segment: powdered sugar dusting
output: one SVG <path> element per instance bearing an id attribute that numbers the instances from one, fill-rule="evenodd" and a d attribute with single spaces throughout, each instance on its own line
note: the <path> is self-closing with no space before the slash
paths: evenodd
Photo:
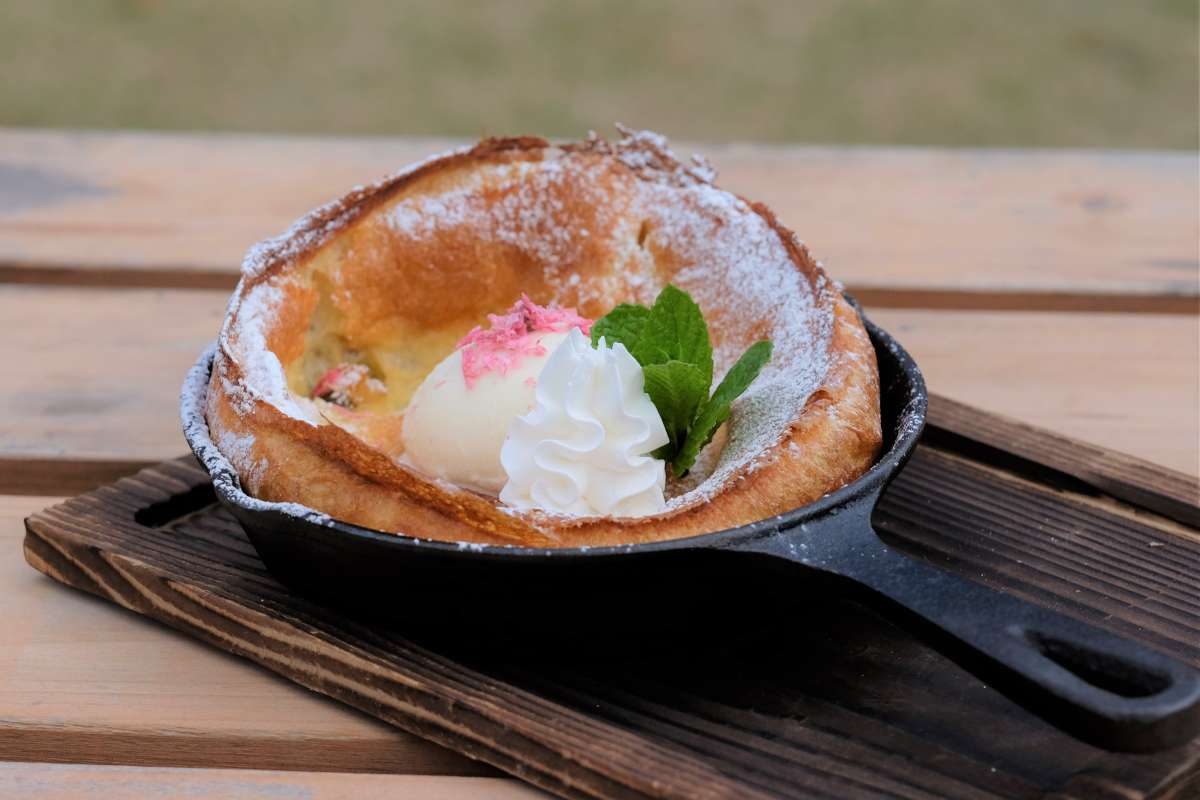
<path id="1" fill-rule="evenodd" d="M 690 263 L 675 275 L 672 281 L 690 293 L 703 310 L 726 309 L 746 321 L 759 321 L 767 328 L 762 335 L 774 342 L 773 356 L 749 390 L 735 402 L 726 448 L 708 478 L 693 491 L 702 498 L 721 487 L 736 471 L 751 471 L 762 464 L 758 460 L 782 439 L 812 393 L 820 387 L 828 370 L 829 343 L 832 335 L 832 312 L 828 303 L 820 303 L 806 277 L 797 270 L 776 231 L 741 200 L 704 182 L 682 187 L 673 186 L 650 200 L 650 216 L 656 220 L 655 234 L 669 240 L 670 250 Z M 739 342 L 736 346 L 718 345 L 714 353 L 718 376 L 734 364 L 745 345 Z M 698 499 L 692 491 L 673 500 L 677 504 L 688 504 Z"/>
<path id="2" fill-rule="evenodd" d="M 208 347 L 188 373 L 181 389 L 180 416 L 185 436 L 195 455 L 204 465 L 219 492 L 237 494 L 239 504 L 250 509 L 283 513 L 318 525 L 331 526 L 334 522 L 328 515 L 297 503 L 263 501 L 245 494 L 242 490 L 237 470 L 232 462 L 249 466 L 242 471 L 253 481 L 267 466 L 266 460 L 253 461 L 253 447 L 255 440 L 252 435 L 240 436 L 224 433 L 216 445 L 212 442 L 205 414 L 206 400 L 213 362 L 217 349 L 214 342 Z"/>
<path id="3" fill-rule="evenodd" d="M 339 231 L 360 213 L 359 201 L 391 183 L 404 178 L 432 163 L 465 152 L 468 148 L 457 148 L 452 150 L 434 154 L 407 166 L 369 185 L 356 187 L 346 196 L 327 203 L 298 219 L 281 235 L 264 240 L 251 247 L 245 255 L 241 268 L 243 279 L 254 280 L 259 278 L 271 267 L 286 262 L 322 244 Z"/>
<path id="4" fill-rule="evenodd" d="M 275 353 L 267 346 L 267 331 L 277 318 L 277 310 L 286 297 L 281 286 L 290 278 L 273 276 L 251 287 L 235 307 L 238 320 L 237 333 L 230 341 L 231 355 L 242 370 L 244 383 L 238 387 L 227 381 L 223 387 L 230 391 L 236 409 L 241 415 L 252 411 L 256 397 L 271 404 L 292 418 L 317 425 L 321 417 L 308 398 L 294 396 L 289 390 L 283 367 Z"/>
<path id="5" fill-rule="evenodd" d="M 583 243 L 593 234 L 590 229 L 558 223 L 569 213 L 563 197 L 570 197 L 574 203 L 589 206 L 595 213 L 600 227 L 605 228 L 620 218 L 612 207 L 613 199 L 602 189 L 605 164 L 594 161 L 585 162 L 555 148 L 545 148 L 541 161 L 520 161 L 497 167 L 480 165 L 453 190 L 437 194 L 404 198 L 387 212 L 387 223 L 395 233 L 407 238 L 428 240 L 443 232 L 469 226 L 493 242 L 510 245 L 528 253 L 532 258 L 552 271 L 554 267 L 576 262 L 580 257 Z M 570 280 L 566 273 L 557 276 L 563 281 Z"/>
<path id="6" fill-rule="evenodd" d="M 248 416 L 254 411 L 255 403 L 255 398 L 248 387 L 233 381 L 223 375 L 220 379 L 224 390 L 229 398 L 234 411 L 240 416 Z"/>

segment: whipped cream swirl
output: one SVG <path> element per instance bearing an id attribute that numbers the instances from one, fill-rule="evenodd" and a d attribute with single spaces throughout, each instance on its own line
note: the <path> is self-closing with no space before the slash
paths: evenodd
<path id="1" fill-rule="evenodd" d="M 499 499 L 518 510 L 537 509 L 578 516 L 642 516 L 664 510 L 665 462 L 647 454 L 669 441 L 657 409 L 645 391 L 642 368 L 620 342 L 609 348 L 602 338 L 595 349 L 581 331 L 575 327 L 549 357 L 538 378 L 533 411 L 512 420 L 499 457 L 508 478 Z"/>

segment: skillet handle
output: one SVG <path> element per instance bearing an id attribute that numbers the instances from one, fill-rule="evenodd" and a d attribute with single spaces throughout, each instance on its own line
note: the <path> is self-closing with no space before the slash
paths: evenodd
<path id="1" fill-rule="evenodd" d="M 1148 752 L 1185 744 L 1200 732 L 1200 672 L 1141 644 L 906 557 L 889 547 L 873 534 L 856 538 L 855 545 L 824 559 L 798 559 L 793 547 L 771 548 L 772 554 L 830 571 L 865 588 L 867 601 L 911 631 L 925 635 L 932 645 L 1034 713 L 1084 741 L 1113 751 Z"/>

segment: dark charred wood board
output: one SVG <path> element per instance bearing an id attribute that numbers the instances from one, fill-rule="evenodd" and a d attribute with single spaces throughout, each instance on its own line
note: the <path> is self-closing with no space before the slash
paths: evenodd
<path id="1" fill-rule="evenodd" d="M 267 574 L 236 522 L 216 504 L 205 473 L 189 458 L 167 461 L 28 518 L 25 557 L 39 571 L 246 658 L 290 680 L 566 797 L 680 797 L 1095 798 L 1200 798 L 1200 739 L 1170 752 L 1143 756 L 1115 755 L 1083 745 L 1049 727 L 915 639 L 847 599 L 825 595 L 801 596 L 795 607 L 747 629 L 692 632 L 664 647 L 574 641 L 568 631 L 548 632 L 543 643 L 473 646 L 454 631 L 410 630 L 357 621 L 290 593 Z M 940 567 L 1118 632 L 1200 666 L 1200 541 L 1196 479 L 935 397 L 926 440 L 879 506 L 875 526 L 891 544 Z"/>

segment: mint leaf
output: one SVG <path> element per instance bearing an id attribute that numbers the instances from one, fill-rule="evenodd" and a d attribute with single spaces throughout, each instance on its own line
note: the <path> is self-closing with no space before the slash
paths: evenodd
<path id="1" fill-rule="evenodd" d="M 683 444 L 674 455 L 670 462 L 673 474 L 678 478 L 684 477 L 694 464 L 699 452 L 710 443 L 715 433 L 731 414 L 731 403 L 714 403 L 710 400 L 701 411 Z"/>
<path id="2" fill-rule="evenodd" d="M 771 355 L 772 347 L 769 341 L 760 341 L 750 347 L 729 371 L 711 397 L 707 397 L 713 376 L 713 353 L 706 323 L 699 307 L 686 292 L 669 284 L 662 290 L 651 308 L 630 304 L 620 304 L 593 324 L 591 335 L 593 347 L 604 337 L 609 346 L 621 342 L 643 368 L 645 390 L 658 410 L 670 441 L 653 452 L 653 456 L 671 462 L 674 475 L 683 476 L 692 467 L 700 450 L 710 442 L 717 429 L 730 415 L 732 402 L 749 387 Z"/>
<path id="3" fill-rule="evenodd" d="M 646 321 L 650 315 L 650 310 L 640 305 L 624 303 L 616 306 L 602 318 L 596 320 L 591 329 L 591 342 L 593 347 L 597 346 L 600 338 L 604 337 L 610 347 L 619 341 L 632 353 L 640 338 Z"/>
<path id="4" fill-rule="evenodd" d="M 669 461 L 683 445 L 698 409 L 705 399 L 708 392 L 708 385 L 700 369 L 694 365 L 676 360 L 660 364 L 651 364 L 644 367 L 645 390 L 657 408 L 669 438 L 669 443 L 655 452 L 656 456 Z M 668 455 L 659 455 L 665 451 Z"/>
<path id="5" fill-rule="evenodd" d="M 771 342 L 765 340 L 757 342 L 747 349 L 725 376 L 712 396 L 700 411 L 690 428 L 684 442 L 671 464 L 676 477 L 685 476 L 694 463 L 701 449 L 710 443 L 716 431 L 730 416 L 732 402 L 750 386 L 770 357 L 773 349 Z"/>
<path id="6" fill-rule="evenodd" d="M 685 291 L 668 284 L 660 293 L 642 326 L 638 344 L 630 353 L 644 366 L 669 360 L 674 360 L 695 365 L 704 377 L 706 391 L 711 384 L 713 369 L 712 349 L 705 320 L 699 307 Z"/>
<path id="7" fill-rule="evenodd" d="M 772 342 L 765 340 L 761 340 L 750 346 L 727 373 L 713 394 L 710 402 L 721 402 L 730 404 L 750 386 L 770 358 L 773 350 Z"/>
<path id="8" fill-rule="evenodd" d="M 631 355 L 644 367 L 659 364 L 664 364 L 671 360 L 671 356 L 667 350 L 659 346 L 653 341 L 643 338 L 630 351 Z"/>

